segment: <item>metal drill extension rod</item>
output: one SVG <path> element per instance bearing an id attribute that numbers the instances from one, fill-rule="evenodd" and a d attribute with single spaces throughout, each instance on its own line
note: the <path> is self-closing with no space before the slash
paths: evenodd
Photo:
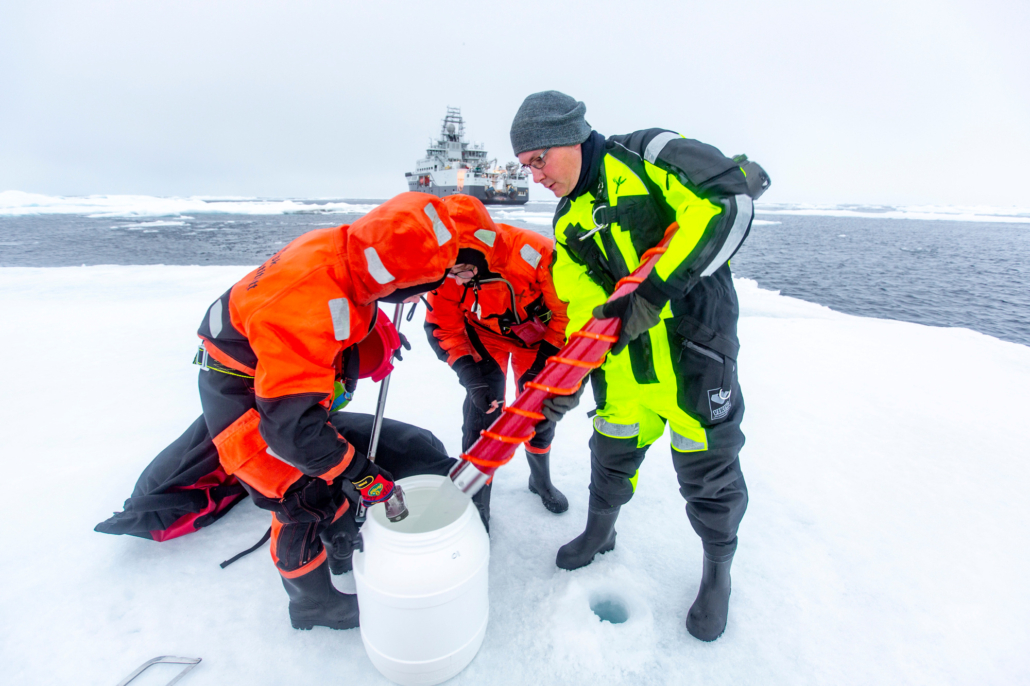
<path id="1" fill-rule="evenodd" d="M 392 371 L 380 383 L 376 412 L 373 422 L 367 459 L 374 463 L 380 436 Z M 392 319 L 395 330 L 399 333 L 403 312 L 403 303 L 397 303 Z M 358 507 L 355 516 L 356 521 L 363 522 L 366 517 L 366 509 L 363 502 L 359 501 Z"/>
<path id="2" fill-rule="evenodd" d="M 380 387 L 376 413 L 373 424 L 368 456 L 368 459 L 374 462 L 380 436 L 385 409 L 386 399 L 392 374 L 392 372 L 382 380 Z M 395 311 L 393 317 L 393 324 L 399 335 L 403 311 L 403 303 L 400 303 L 395 306 Z"/>

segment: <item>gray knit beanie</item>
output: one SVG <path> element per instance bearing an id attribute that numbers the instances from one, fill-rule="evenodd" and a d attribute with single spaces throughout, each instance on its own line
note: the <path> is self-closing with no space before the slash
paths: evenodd
<path id="1" fill-rule="evenodd" d="M 515 155 L 528 151 L 559 146 L 569 146 L 584 142 L 590 136 L 591 128 L 584 118 L 586 108 L 585 104 L 563 93 L 551 90 L 532 94 L 526 98 L 516 114 L 511 126 L 510 137 Z"/>

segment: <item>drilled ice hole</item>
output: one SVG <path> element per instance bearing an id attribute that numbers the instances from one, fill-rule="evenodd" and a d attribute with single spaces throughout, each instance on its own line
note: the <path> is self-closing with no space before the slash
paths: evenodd
<path id="1" fill-rule="evenodd" d="M 590 604 L 590 608 L 599 619 L 614 624 L 620 624 L 626 622 L 629 617 L 629 613 L 625 603 L 621 599 L 611 596 L 599 596 L 592 599 Z"/>

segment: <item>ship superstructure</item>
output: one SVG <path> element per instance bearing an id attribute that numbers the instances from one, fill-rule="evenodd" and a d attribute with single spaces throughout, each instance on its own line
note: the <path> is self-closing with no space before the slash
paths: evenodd
<path id="1" fill-rule="evenodd" d="M 425 157 L 417 162 L 415 171 L 405 173 L 410 190 L 431 193 L 438 196 L 465 194 L 475 197 L 487 204 L 525 204 L 528 200 L 529 179 L 517 161 L 511 161 L 501 168 L 496 159 L 491 159 L 481 143 L 468 143 L 465 136 L 465 126 L 459 107 L 448 107 L 439 136 L 427 149 Z"/>

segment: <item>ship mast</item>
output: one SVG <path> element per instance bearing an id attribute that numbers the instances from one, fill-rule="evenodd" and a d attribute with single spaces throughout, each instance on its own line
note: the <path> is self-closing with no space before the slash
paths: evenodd
<path id="1" fill-rule="evenodd" d="M 437 139 L 430 141 L 424 158 L 416 162 L 415 171 L 404 174 L 408 180 L 409 190 L 427 192 L 440 196 L 457 193 L 475 196 L 487 203 L 505 203 L 524 204 L 528 198 L 528 180 L 517 162 L 511 162 L 503 167 L 499 166 L 496 159 L 491 159 L 483 143 L 470 143 L 466 138 L 466 130 L 460 108 L 448 106 Z"/>
<path id="2" fill-rule="evenodd" d="M 452 107 L 448 106 L 446 115 L 442 122 L 441 135 L 442 139 L 449 142 L 463 142 L 465 133 L 463 120 L 459 107 Z"/>

